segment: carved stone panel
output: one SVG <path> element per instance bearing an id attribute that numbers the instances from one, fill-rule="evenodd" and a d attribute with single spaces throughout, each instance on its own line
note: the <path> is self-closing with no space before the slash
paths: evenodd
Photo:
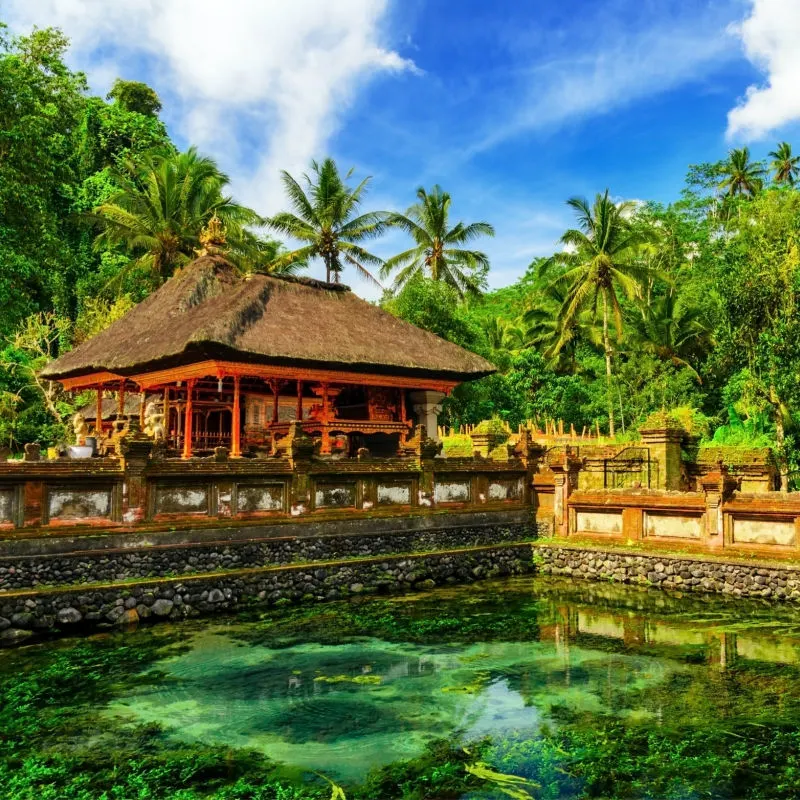
<path id="1" fill-rule="evenodd" d="M 161 484 L 156 486 L 155 493 L 155 514 L 209 514 L 209 493 L 207 485 L 199 484 L 180 485 L 174 484 Z"/>
<path id="2" fill-rule="evenodd" d="M 237 512 L 247 514 L 266 512 L 280 512 L 285 510 L 285 485 L 281 483 L 270 483 L 266 484 L 239 484 L 237 488 Z"/>
<path id="3" fill-rule="evenodd" d="M 442 479 L 437 479 L 434 488 L 434 501 L 437 503 L 466 503 L 470 501 L 471 497 L 471 483 L 469 479 L 453 478 L 444 478 Z"/>
<path id="4" fill-rule="evenodd" d="M 49 488 L 47 494 L 48 510 L 48 520 L 53 521 L 62 521 L 77 522 L 102 518 L 110 518 L 112 505 L 112 488 L 108 486 L 103 488 L 57 487 Z"/>
<path id="5" fill-rule="evenodd" d="M 14 524 L 16 518 L 15 497 L 15 492 L 13 488 L 9 487 L 0 487 L 0 525 Z"/>
<path id="6" fill-rule="evenodd" d="M 795 524 L 793 520 L 780 521 L 776 520 L 766 520 L 755 518 L 736 517 L 732 519 L 732 538 L 734 543 L 761 545 L 775 545 L 790 546 L 795 544 Z"/>
<path id="7" fill-rule="evenodd" d="M 490 501 L 522 501 L 524 494 L 523 478 L 518 478 L 490 478 L 488 488 L 487 499 Z"/>
<path id="8" fill-rule="evenodd" d="M 315 508 L 348 508 L 355 507 L 356 503 L 356 483 L 337 483 L 327 482 L 325 483 L 317 483 L 315 487 Z"/>
<path id="9" fill-rule="evenodd" d="M 645 512 L 643 523 L 643 532 L 646 537 L 665 537 L 695 539 L 702 538 L 702 515 L 686 515 Z"/>
<path id="10" fill-rule="evenodd" d="M 386 481 L 384 482 L 379 482 L 377 488 L 377 504 L 381 506 L 398 505 L 411 505 L 412 483 L 409 481 Z"/>
<path id="11" fill-rule="evenodd" d="M 622 534 L 622 515 L 620 511 L 586 511 L 578 510 L 576 516 L 576 532 L 581 533 L 594 533 L 617 535 Z"/>

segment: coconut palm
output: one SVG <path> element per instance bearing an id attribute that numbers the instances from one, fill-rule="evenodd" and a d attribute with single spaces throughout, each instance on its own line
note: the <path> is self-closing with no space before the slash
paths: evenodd
<path id="1" fill-rule="evenodd" d="M 364 178 L 354 189 L 346 184 L 352 170 L 342 177 L 334 160 L 328 157 L 321 163 L 312 160 L 310 173 L 303 176 L 306 188 L 286 171 L 281 172 L 283 185 L 293 210 L 281 212 L 267 220 L 267 224 L 277 232 L 303 243 L 301 247 L 279 256 L 274 263 L 278 268 L 298 261 L 307 262 L 314 258 L 321 258 L 326 268 L 326 280 L 338 282 L 345 263 L 353 266 L 362 277 L 379 286 L 380 284 L 367 267 L 383 267 L 383 260 L 362 248 L 361 243 L 382 234 L 386 226 L 387 212 L 358 213 L 371 177 Z"/>
<path id="2" fill-rule="evenodd" d="M 630 224 L 634 208 L 631 202 L 613 203 L 607 189 L 604 194 L 598 194 L 592 207 L 585 198 L 571 198 L 567 204 L 576 212 L 579 228 L 567 230 L 560 240 L 566 249 L 550 261 L 564 270 L 552 285 L 566 292 L 558 317 L 561 334 L 555 345 L 556 353 L 570 341 L 576 321 L 585 310 L 590 309 L 592 318 L 596 318 L 599 303 L 601 307 L 602 337 L 606 366 L 607 395 L 610 436 L 615 433 L 612 387 L 612 361 L 614 352 L 609 327 L 612 316 L 617 333 L 617 339 L 621 341 L 623 320 L 619 292 L 630 299 L 640 296 L 642 283 L 650 277 L 652 270 L 636 258 L 643 247 L 654 240 L 653 233 L 643 226 Z"/>
<path id="3" fill-rule="evenodd" d="M 153 151 L 123 162 L 113 173 L 112 178 L 117 188 L 105 203 L 94 210 L 94 218 L 102 228 L 95 241 L 97 248 L 120 246 L 133 256 L 128 267 L 143 267 L 150 273 L 153 284 L 158 285 L 173 274 L 176 269 L 196 257 L 200 232 L 215 215 L 224 225 L 230 258 L 235 262 L 238 255 L 249 253 L 256 239 L 246 226 L 262 224 L 262 220 L 254 211 L 234 202 L 224 191 L 230 181 L 212 159 L 200 156 L 193 147 L 183 153 L 168 151 Z"/>
<path id="4" fill-rule="evenodd" d="M 579 345 L 583 343 L 602 351 L 602 336 L 600 330 L 588 309 L 566 322 L 559 318 L 559 311 L 564 306 L 567 292 L 564 286 L 550 285 L 537 295 L 522 316 L 522 322 L 527 326 L 523 335 L 525 344 L 538 349 L 556 371 L 574 373 L 578 368 L 577 355 Z"/>
<path id="5" fill-rule="evenodd" d="M 759 164 L 750 161 L 750 152 L 748 146 L 740 149 L 734 149 L 730 151 L 728 160 L 723 166 L 721 173 L 725 176 L 719 186 L 728 196 L 746 195 L 753 196 L 763 187 L 763 167 Z"/>
<path id="6" fill-rule="evenodd" d="M 628 336 L 631 346 L 650 352 L 662 359 L 671 361 L 675 366 L 688 368 L 700 382 L 700 377 L 690 362 L 706 353 L 713 345 L 712 327 L 705 308 L 691 304 L 672 286 L 665 294 L 651 298 L 649 302 L 632 311 L 628 316 Z"/>
<path id="7" fill-rule="evenodd" d="M 383 278 L 396 271 L 394 284 L 396 288 L 402 287 L 413 277 L 421 274 L 436 281 L 441 281 L 453 287 L 462 297 L 467 294 L 478 294 L 485 273 L 489 268 L 489 260 L 485 254 L 476 250 L 464 249 L 464 245 L 482 236 L 494 236 L 494 227 L 485 221 L 466 224 L 459 222 L 451 227 L 449 219 L 451 204 L 451 196 L 436 184 L 429 193 L 421 186 L 417 191 L 418 202 L 411 206 L 405 214 L 392 214 L 390 224 L 403 230 L 410 235 L 415 242 L 415 246 L 387 260 L 381 271 Z"/>
<path id="8" fill-rule="evenodd" d="M 515 351 L 524 345 L 524 335 L 522 330 L 509 321 L 501 319 L 495 316 L 481 321 L 481 326 L 486 336 L 488 344 L 492 351 Z"/>
<path id="9" fill-rule="evenodd" d="M 770 166 L 774 173 L 774 182 L 794 186 L 797 174 L 800 167 L 800 156 L 794 156 L 792 153 L 792 147 L 788 142 L 783 142 L 778 145 L 777 150 L 769 152 L 769 156 L 773 159 Z"/>

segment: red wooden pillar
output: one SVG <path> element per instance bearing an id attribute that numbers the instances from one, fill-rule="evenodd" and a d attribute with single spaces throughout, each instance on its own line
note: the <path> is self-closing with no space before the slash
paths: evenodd
<path id="1" fill-rule="evenodd" d="M 241 423 L 240 422 L 241 409 L 240 404 L 240 378 L 238 375 L 233 377 L 234 383 L 234 393 L 233 398 L 232 421 L 231 444 L 231 457 L 240 457 L 241 453 L 240 436 Z"/>
<path id="2" fill-rule="evenodd" d="M 187 381 L 187 397 L 185 409 L 184 436 L 183 458 L 187 459 L 192 457 L 192 442 L 193 420 L 193 391 L 195 380 L 191 379 Z"/>
<path id="3" fill-rule="evenodd" d="M 407 426 L 407 416 L 405 390 L 402 387 L 399 389 L 400 401 L 400 421 Z M 400 444 L 402 445 L 406 442 L 408 429 L 406 428 L 400 435 Z"/>
<path id="4" fill-rule="evenodd" d="M 300 379 L 297 382 L 297 393 L 296 412 L 295 416 L 297 421 L 302 421 L 303 415 L 303 383 Z"/>
<path id="5" fill-rule="evenodd" d="M 164 416 L 165 441 L 169 444 L 171 435 L 170 426 L 170 390 L 168 386 L 164 388 L 163 412 Z"/>
<path id="6" fill-rule="evenodd" d="M 322 399 L 323 403 L 322 412 L 321 450 L 321 454 L 330 454 L 331 450 L 329 427 L 329 400 L 328 391 L 329 385 L 326 383 L 322 383 Z"/>
<path id="7" fill-rule="evenodd" d="M 103 426 L 102 401 L 102 389 L 98 388 L 96 392 L 97 408 L 96 413 L 95 434 L 102 434 Z"/>
<path id="8" fill-rule="evenodd" d="M 120 383 L 118 394 L 118 408 L 117 410 L 118 416 L 123 416 L 125 413 L 125 383 L 124 381 Z"/>

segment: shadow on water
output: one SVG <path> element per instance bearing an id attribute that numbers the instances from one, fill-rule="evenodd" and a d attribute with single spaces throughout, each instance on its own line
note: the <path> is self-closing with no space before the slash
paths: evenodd
<path id="1" fill-rule="evenodd" d="M 171 797 L 176 780 L 187 797 L 328 797 L 331 789 L 315 773 L 322 773 L 343 786 L 349 798 L 570 798 L 589 797 L 680 798 L 797 797 L 800 780 L 800 610 L 716 596 L 680 596 L 642 588 L 541 578 L 513 580 L 388 599 L 367 599 L 147 629 L 125 636 L 116 634 L 7 651 L 0 656 L 4 708 L 0 780 L 14 781 L 19 796 L 52 796 L 101 797 L 105 780 L 117 796 Z M 64 787 L 84 785 L 83 794 L 65 792 Z M 133 794 L 138 780 L 151 794 Z"/>

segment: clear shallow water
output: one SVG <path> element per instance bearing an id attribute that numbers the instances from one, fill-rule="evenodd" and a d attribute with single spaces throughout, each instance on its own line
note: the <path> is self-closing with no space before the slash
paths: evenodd
<path id="1" fill-rule="evenodd" d="M 516 580 L 410 596 L 277 611 L 265 615 L 164 626 L 94 640 L 112 660 L 117 648 L 141 648 L 148 657 L 105 681 L 102 658 L 93 656 L 103 697 L 82 699 L 76 711 L 88 715 L 79 735 L 113 749 L 116 739 L 143 725 L 158 734 L 162 749 L 223 746 L 258 751 L 309 791 L 320 789 L 313 773 L 322 773 L 342 785 L 349 796 L 424 797 L 800 797 L 800 764 L 795 764 L 800 738 L 800 610 L 718 598 L 672 597 L 654 590 L 543 579 Z M 47 668 L 54 653 L 64 660 L 79 643 L 60 642 L 0 655 L 0 670 L 32 673 Z M 364 785 L 401 770 L 407 785 L 395 778 L 366 794 Z M 446 791 L 435 783 L 449 768 L 454 778 Z M 528 783 L 505 784 L 508 775 Z"/>

